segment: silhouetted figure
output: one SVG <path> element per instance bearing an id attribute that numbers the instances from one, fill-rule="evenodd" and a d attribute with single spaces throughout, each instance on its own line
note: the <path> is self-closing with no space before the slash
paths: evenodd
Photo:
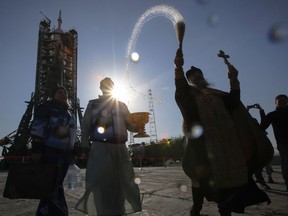
<path id="1" fill-rule="evenodd" d="M 263 188 L 267 189 L 271 189 L 269 185 L 267 185 L 264 178 L 262 174 L 262 168 L 259 169 L 254 172 L 256 179 Z M 273 170 L 270 163 L 266 166 L 265 165 L 265 170 L 268 177 L 267 180 L 267 182 L 272 183 L 274 183 L 274 181 L 272 177 L 272 174 Z M 258 109 L 259 111 L 260 116 L 261 116 L 260 111 L 261 109 L 262 111 L 262 107 L 258 103 L 256 104 L 247 106 L 247 110 L 249 111 L 252 108 Z M 259 124 L 257 120 L 258 119 L 253 118 L 257 124 Z M 265 130 L 265 134 L 267 135 L 268 134 Z"/>
<path id="2" fill-rule="evenodd" d="M 271 123 L 273 130 L 274 134 L 277 144 L 277 148 L 279 152 L 281 160 L 281 167 L 282 173 L 286 186 L 286 191 L 288 191 L 288 99 L 287 95 L 283 94 L 279 95 L 275 98 L 276 110 L 271 112 L 266 115 L 263 109 L 260 110 L 261 118 L 261 124 L 260 124 L 263 129 L 266 130 L 269 126 Z"/>
<path id="3" fill-rule="evenodd" d="M 127 130 L 134 132 L 138 132 L 138 128 L 131 118 L 130 113 L 126 105 L 113 97 L 112 92 L 114 85 L 113 81 L 109 78 L 105 78 L 100 83 L 100 88 L 103 94 L 98 99 L 90 100 L 85 111 L 82 125 L 81 144 L 82 148 L 90 148 L 90 153 L 87 164 L 86 173 L 86 188 L 85 193 L 76 205 L 76 209 L 88 215 L 124 215 L 136 212 L 141 211 L 140 193 L 138 186 L 135 182 L 134 172 L 127 148 L 125 143 L 127 140 Z"/>
<path id="4" fill-rule="evenodd" d="M 194 204 L 191 211 L 191 215 L 200 215 L 204 196 L 209 201 L 214 201 L 218 203 L 219 212 L 223 216 L 230 216 L 232 212 L 243 213 L 246 206 L 257 204 L 266 201 L 270 204 L 270 200 L 266 194 L 258 188 L 252 177 L 255 168 L 254 153 L 250 145 L 255 145 L 254 141 L 246 142 L 247 134 L 243 133 L 247 129 L 246 123 L 235 125 L 238 119 L 242 119 L 241 113 L 251 122 L 251 117 L 243 105 L 240 100 L 240 87 L 238 79 L 238 72 L 232 65 L 228 64 L 228 75 L 231 89 L 229 93 L 210 88 L 208 83 L 200 69 L 193 66 L 186 73 L 189 84 L 185 78 L 182 66 L 184 62 L 182 50 L 178 49 L 174 60 L 175 66 L 175 83 L 176 87 L 175 98 L 184 120 L 183 128 L 185 136 L 187 140 L 187 146 L 182 163 L 184 171 L 192 181 L 192 191 Z M 204 133 L 200 133 L 202 129 Z"/>
<path id="5" fill-rule="evenodd" d="M 67 173 L 69 165 L 72 163 L 74 146 L 76 139 L 76 133 L 77 127 L 75 118 L 69 110 L 69 106 L 67 100 L 67 90 L 63 87 L 57 87 L 52 93 L 52 100 L 46 102 L 39 106 L 36 111 L 32 126 L 31 134 L 32 138 L 32 157 L 34 161 L 52 164 L 57 164 L 61 166 L 61 172 L 59 188 L 57 198 L 53 200 L 40 200 L 36 215 L 39 216 L 64 215 L 68 215 L 68 210 L 63 187 L 63 181 Z"/>

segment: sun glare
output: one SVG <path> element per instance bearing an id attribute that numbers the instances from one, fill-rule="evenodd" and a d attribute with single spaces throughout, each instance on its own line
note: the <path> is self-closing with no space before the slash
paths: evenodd
<path id="1" fill-rule="evenodd" d="M 113 97 L 114 97 L 119 100 L 125 103 L 127 103 L 129 101 L 130 97 L 130 93 L 128 88 L 123 85 L 115 85 L 112 93 Z"/>

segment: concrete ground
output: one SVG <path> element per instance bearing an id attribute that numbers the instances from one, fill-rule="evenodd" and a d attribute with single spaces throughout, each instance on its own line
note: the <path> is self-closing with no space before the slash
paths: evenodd
<path id="1" fill-rule="evenodd" d="M 135 213 L 130 216 L 189 216 L 189 212 L 192 205 L 191 183 L 185 174 L 184 174 L 180 164 L 176 165 L 164 167 L 154 167 L 134 168 L 137 180 L 140 188 L 143 201 L 142 204 L 142 212 Z M 247 207 L 244 216 L 288 216 L 288 192 L 285 191 L 286 189 L 280 170 L 280 166 L 273 166 L 274 171 L 273 176 L 275 183 L 271 184 L 267 183 L 271 187 L 270 191 L 265 189 L 272 202 L 269 206 L 265 203 L 258 205 Z M 4 198 L 1 194 L 0 199 L 0 216 L 30 216 L 35 215 L 35 209 L 37 208 L 38 200 L 18 199 L 10 199 Z M 84 187 L 72 190 L 68 190 L 65 184 L 66 196 L 67 202 L 69 206 L 69 216 L 84 216 L 84 214 L 74 209 L 75 205 L 84 192 Z M 214 203 L 205 201 L 201 215 L 210 216 L 215 216 L 219 215 L 217 211 L 217 205 Z M 4 188 L 7 176 L 7 172 L 2 172 L 0 175 L 0 187 L 2 194 Z M 81 169 L 82 177 L 84 184 L 85 169 Z M 233 216 L 239 215 L 241 214 L 233 214 Z"/>

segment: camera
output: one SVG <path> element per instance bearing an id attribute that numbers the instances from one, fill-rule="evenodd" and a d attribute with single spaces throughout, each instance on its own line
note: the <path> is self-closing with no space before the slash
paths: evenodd
<path id="1" fill-rule="evenodd" d="M 258 108 L 257 104 L 252 104 L 254 105 L 248 105 L 247 108 L 248 109 L 254 108 Z"/>

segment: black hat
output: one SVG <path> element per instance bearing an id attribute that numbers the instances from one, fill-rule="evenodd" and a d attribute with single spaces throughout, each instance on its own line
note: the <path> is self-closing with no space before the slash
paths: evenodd
<path id="1" fill-rule="evenodd" d="M 199 73 L 203 74 L 202 70 L 196 67 L 192 66 L 191 65 L 190 71 L 189 69 L 186 73 L 186 78 L 188 79 L 193 72 L 201 72 Z"/>
<path id="2" fill-rule="evenodd" d="M 67 89 L 66 91 L 65 87 L 61 86 L 56 86 L 58 87 L 53 88 L 51 92 L 51 96 L 53 99 L 57 91 L 61 89 L 65 91 L 67 94 Z"/>
<path id="3" fill-rule="evenodd" d="M 275 99 L 276 100 L 280 98 L 288 98 L 287 95 L 283 94 L 279 94 L 281 95 L 277 95 Z"/>

